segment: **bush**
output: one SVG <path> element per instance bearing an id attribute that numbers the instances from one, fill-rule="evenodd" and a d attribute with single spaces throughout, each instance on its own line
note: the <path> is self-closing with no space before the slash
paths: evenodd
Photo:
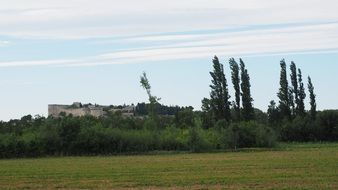
<path id="1" fill-rule="evenodd" d="M 143 129 L 152 130 L 156 130 L 158 128 L 157 125 L 156 121 L 155 120 L 150 118 L 146 118 L 144 123 L 143 124 Z"/>
<path id="2" fill-rule="evenodd" d="M 318 129 L 318 133 L 320 133 L 320 138 L 321 140 L 336 141 L 338 140 L 338 111 L 336 110 L 328 110 L 320 112 L 317 115 L 317 120 L 316 122 L 318 127 L 319 125 L 320 129 L 319 131 Z"/>
<path id="3" fill-rule="evenodd" d="M 23 143 L 22 144 L 22 149 L 23 147 L 22 153 L 24 156 L 33 157 L 40 156 L 43 152 L 40 139 L 36 133 L 37 132 L 25 132 L 27 133 L 23 133 L 23 135 L 19 138 L 19 142 Z"/>
<path id="4" fill-rule="evenodd" d="M 204 151 L 209 150 L 211 149 L 211 145 L 204 136 L 203 134 L 203 130 L 200 129 L 202 128 L 197 127 L 193 127 L 189 129 L 188 144 L 190 151 L 195 152 L 200 152 Z"/>
<path id="5" fill-rule="evenodd" d="M 251 121 L 253 122 L 244 122 L 231 124 L 225 131 L 225 147 L 236 149 L 238 148 L 259 147 L 273 147 L 276 143 L 276 139 L 274 131 L 270 128 L 265 125 L 256 123 L 256 122 Z"/>
<path id="6" fill-rule="evenodd" d="M 280 137 L 282 141 L 297 141 L 301 142 L 312 141 L 338 141 L 338 111 L 330 110 L 319 112 L 318 113 L 315 121 L 308 115 L 304 117 L 297 117 L 291 121 L 285 122 L 282 126 L 280 133 Z"/>
<path id="7" fill-rule="evenodd" d="M 258 125 L 256 129 L 255 130 L 255 146 L 260 147 L 273 147 L 276 145 L 277 139 L 276 135 L 273 129 L 264 125 Z"/>
<path id="8" fill-rule="evenodd" d="M 165 150 L 185 150 L 187 149 L 187 145 L 184 141 L 180 140 L 179 136 L 180 136 L 183 130 L 180 130 L 173 125 L 166 128 L 161 132 L 160 139 L 160 149 Z M 181 138 L 184 139 L 184 138 L 185 137 Z"/>
<path id="9" fill-rule="evenodd" d="M 297 117 L 292 121 L 288 121 L 283 125 L 282 126 L 281 131 L 280 129 L 281 140 L 286 141 L 304 141 L 304 140 L 306 137 L 307 136 L 303 130 L 305 130 L 307 126 L 307 121 L 302 117 Z"/>
<path id="10" fill-rule="evenodd" d="M 212 129 L 203 130 L 203 139 L 204 137 L 209 144 L 211 150 L 212 149 L 226 149 L 227 147 L 225 146 L 224 139 L 225 129 L 221 128 L 220 129 L 216 129 L 210 128 Z"/>
<path id="11" fill-rule="evenodd" d="M 229 126 L 228 122 L 224 119 L 220 119 L 222 120 L 217 121 L 215 125 L 215 128 L 218 129 L 223 129 L 228 127 Z"/>

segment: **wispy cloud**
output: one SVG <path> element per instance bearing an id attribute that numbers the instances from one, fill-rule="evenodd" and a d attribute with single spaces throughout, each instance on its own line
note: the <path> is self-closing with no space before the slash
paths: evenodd
<path id="1" fill-rule="evenodd" d="M 169 34 L 140 37 L 136 37 L 121 39 L 121 43 L 133 43 L 143 42 L 138 46 L 131 46 L 127 49 L 97 55 L 88 57 L 85 56 L 78 59 L 49 60 L 0 62 L 0 67 L 21 66 L 88 66 L 112 64 L 120 64 L 137 63 L 166 60 L 205 58 L 215 55 L 226 56 L 253 56 L 271 54 L 283 54 L 315 52 L 330 52 L 338 50 L 338 23 L 327 23 L 325 24 L 313 24 L 298 26 L 289 26 L 274 28 L 256 28 L 243 31 L 220 32 L 211 34 L 202 32 L 193 34 L 167 35 Z M 147 45 L 154 44 L 154 41 L 156 45 Z"/>
<path id="2" fill-rule="evenodd" d="M 43 85 L 48 84 L 42 81 L 36 82 L 35 80 L 34 82 L 25 80 L 1 80 L 0 82 L 0 86 L 28 86 L 39 85 Z"/>
<path id="3" fill-rule="evenodd" d="M 1 41 L 0 39 L 0 47 L 8 46 L 10 43 L 9 41 Z"/>
<path id="4" fill-rule="evenodd" d="M 72 39 L 98 37 L 109 37 L 135 35 L 175 32 L 194 30 L 205 30 L 229 27 L 278 23 L 293 23 L 323 21 L 338 21 L 338 15 L 336 11 L 338 8 L 338 1 L 334 0 L 288 0 L 282 1 L 260 0 L 211 0 L 207 1 L 203 0 L 193 0 L 189 1 L 175 0 L 168 1 L 166 0 L 138 0 L 136 4 L 134 0 L 115 1 L 107 0 L 91 1 L 93 0 L 57 0 L 59 1 L 49 0 L 40 1 L 32 0 L 25 0 L 24 4 L 19 0 L 12 0 L 0 2 L 0 35 L 5 35 L 29 38 L 54 38 Z"/>
<path id="5" fill-rule="evenodd" d="M 90 40 L 97 46 L 107 47 L 118 42 L 123 47 L 110 50 L 98 51 L 89 56 L 85 53 L 77 53 L 78 58 L 64 58 L 56 59 L 44 58 L 43 53 L 39 59 L 34 58 L 23 61 L 7 58 L 14 61 L 0 61 L 0 67 L 23 66 L 88 66 L 110 64 L 120 64 L 179 59 L 191 59 L 212 56 L 216 54 L 222 56 L 249 56 L 266 54 L 295 53 L 334 51 L 338 48 L 338 15 L 336 11 L 338 7 L 338 1 L 334 0 L 290 0 L 282 1 L 260 0 L 212 0 L 208 1 L 202 0 L 187 1 L 175 0 L 170 1 L 164 0 L 140 0 L 136 3 L 132 0 L 119 1 L 103 0 L 94 2 L 90 0 L 58 1 L 47 0 L 43 1 L 26 0 L 24 5 L 20 0 L 13 0 L 0 3 L 0 35 L 13 38 L 19 41 L 28 38 L 33 41 L 42 38 L 46 40 L 46 44 L 53 39 L 63 39 L 62 43 L 72 43 L 75 39 Z M 6 48 L 10 41 L 0 41 L 0 47 Z M 75 51 L 81 52 L 81 48 Z"/>

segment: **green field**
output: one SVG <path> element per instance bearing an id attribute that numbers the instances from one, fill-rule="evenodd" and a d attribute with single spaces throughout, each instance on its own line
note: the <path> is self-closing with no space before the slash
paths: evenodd
<path id="1" fill-rule="evenodd" d="M 191 154 L 187 153 L 152 155 L 126 156 L 86 157 L 65 157 L 55 158 L 21 159 L 0 160 L 0 189 L 168 189 L 286 189 L 338 189 L 338 143 L 332 144 L 285 144 L 275 150 L 269 150 L 249 149 L 238 152 L 210 153 Z"/>

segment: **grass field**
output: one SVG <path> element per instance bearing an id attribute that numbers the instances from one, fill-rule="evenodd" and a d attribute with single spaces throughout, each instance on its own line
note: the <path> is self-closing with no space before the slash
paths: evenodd
<path id="1" fill-rule="evenodd" d="M 277 150 L 245 150 L 238 152 L 192 154 L 185 153 L 154 155 L 124 156 L 89 157 L 65 157 L 55 158 L 21 159 L 0 160 L 0 189 L 168 189 L 286 189 L 338 189 L 338 143 L 330 144 L 284 144 Z"/>

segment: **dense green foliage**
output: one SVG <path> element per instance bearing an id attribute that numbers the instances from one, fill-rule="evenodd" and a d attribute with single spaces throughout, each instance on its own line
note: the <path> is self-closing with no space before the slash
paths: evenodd
<path id="1" fill-rule="evenodd" d="M 317 116 L 314 121 L 310 115 L 310 114 L 304 117 L 299 116 L 292 120 L 293 121 L 288 121 L 275 128 L 276 130 L 280 130 L 280 136 L 281 140 L 286 141 L 338 141 L 338 111 L 330 110 L 318 112 Z"/>
<path id="2" fill-rule="evenodd" d="M 297 72 L 297 68 L 295 63 L 291 61 L 290 67 L 291 75 L 290 73 L 291 87 L 288 85 L 288 81 L 286 75 L 286 64 L 283 58 L 281 61 L 280 88 L 278 93 L 279 105 L 277 108 L 275 102 L 271 101 L 267 112 L 269 124 L 279 135 L 279 139 L 283 141 L 338 141 L 337 133 L 338 123 L 337 125 L 338 117 L 338 112 L 333 110 L 324 111 L 317 113 L 316 106 L 316 96 L 314 93 L 314 87 L 310 77 L 308 77 L 308 86 L 310 102 L 310 110 L 306 113 L 304 102 L 306 96 L 301 71 L 298 67 L 298 75 Z"/>
<path id="3" fill-rule="evenodd" d="M 170 106 L 163 105 L 159 103 L 156 103 L 155 107 L 156 109 L 156 113 L 160 115 L 176 115 L 178 112 L 191 107 Z M 135 116 L 145 116 L 150 114 L 148 112 L 150 104 L 148 103 L 144 103 L 144 102 L 142 103 L 138 103 L 135 107 L 135 108 L 134 112 Z"/>
<path id="4" fill-rule="evenodd" d="M 49 118 L 25 116 L 19 120 L 14 120 L 0 123 L 0 157 L 25 157 L 49 155 L 89 155 L 106 154 L 135 153 L 159 150 L 186 151 L 191 151 L 195 152 L 222 149 L 229 149 L 241 147 L 270 147 L 274 145 L 275 141 L 275 133 L 264 125 L 254 122 L 242 123 L 226 126 L 219 123 L 217 127 L 206 129 L 203 128 L 200 113 L 187 108 L 177 113 L 176 116 L 160 116 L 159 123 L 150 118 L 125 118 L 119 113 L 111 113 L 108 117 L 96 118 L 88 116 L 80 117 L 65 116 L 58 118 L 47 117 Z"/>

